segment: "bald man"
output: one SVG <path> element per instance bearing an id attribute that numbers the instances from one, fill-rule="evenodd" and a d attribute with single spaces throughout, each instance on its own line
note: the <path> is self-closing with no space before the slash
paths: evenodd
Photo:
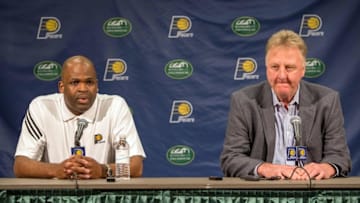
<path id="1" fill-rule="evenodd" d="M 89 59 L 83 56 L 74 56 L 67 59 L 63 65 L 61 78 L 58 84 L 58 93 L 40 96 L 33 99 L 28 108 L 22 124 L 22 129 L 15 154 L 14 173 L 16 177 L 29 178 L 55 178 L 59 179 L 74 178 L 74 173 L 78 179 L 88 179 L 105 178 L 109 170 L 115 170 L 115 144 L 123 134 L 130 146 L 130 167 L 131 177 L 142 177 L 143 165 L 143 160 L 146 156 L 136 129 L 132 115 L 126 102 L 122 97 L 115 95 L 98 94 L 98 82 L 95 67 Z M 81 137 L 75 137 L 79 120 L 86 123 Z"/>

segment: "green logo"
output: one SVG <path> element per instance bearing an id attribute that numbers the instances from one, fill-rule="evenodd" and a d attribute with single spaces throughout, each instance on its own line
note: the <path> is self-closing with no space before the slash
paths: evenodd
<path id="1" fill-rule="evenodd" d="M 167 63 L 164 69 L 166 75 L 173 79 L 185 79 L 191 76 L 193 71 L 193 66 L 189 62 L 182 59 L 176 59 Z"/>
<path id="2" fill-rule="evenodd" d="M 307 59 L 306 60 L 306 66 L 305 77 L 308 78 L 316 78 L 322 75 L 325 71 L 325 65 L 321 60 L 314 58 L 309 58 Z"/>
<path id="3" fill-rule="evenodd" d="M 43 61 L 36 64 L 33 70 L 33 73 L 38 79 L 46 81 L 51 81 L 56 79 L 60 77 L 61 73 L 61 65 L 58 63 L 54 61 Z"/>
<path id="4" fill-rule="evenodd" d="M 167 151 L 167 160 L 171 163 L 175 165 L 186 165 L 192 162 L 195 156 L 193 149 L 187 146 L 181 145 L 177 145 L 172 147 Z"/>
<path id="5" fill-rule="evenodd" d="M 123 37 L 127 35 L 131 32 L 132 28 L 130 21 L 124 18 L 119 17 L 115 17 L 107 20 L 103 25 L 103 29 L 106 34 L 111 37 L 118 38 Z"/>
<path id="6" fill-rule="evenodd" d="M 256 34 L 260 29 L 260 24 L 259 22 L 256 18 L 247 16 L 242 16 L 244 17 L 239 17 L 235 19 L 232 23 L 231 27 L 233 32 L 238 35 L 244 37 L 252 36 Z"/>

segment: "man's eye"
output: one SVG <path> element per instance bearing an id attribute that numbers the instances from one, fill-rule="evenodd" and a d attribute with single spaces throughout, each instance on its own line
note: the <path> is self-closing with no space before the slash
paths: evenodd
<path id="1" fill-rule="evenodd" d="M 274 65 L 270 67 L 272 68 L 271 69 L 276 71 L 280 68 L 278 67 L 280 66 Z"/>
<path id="2" fill-rule="evenodd" d="M 86 81 L 86 84 L 88 85 L 92 85 L 96 82 L 92 81 Z"/>
<path id="3" fill-rule="evenodd" d="M 72 81 L 71 80 L 70 85 L 74 85 L 75 86 L 79 84 L 79 81 Z"/>
<path id="4" fill-rule="evenodd" d="M 297 68 L 294 66 L 287 66 L 286 68 L 287 72 L 291 72 L 295 70 Z"/>

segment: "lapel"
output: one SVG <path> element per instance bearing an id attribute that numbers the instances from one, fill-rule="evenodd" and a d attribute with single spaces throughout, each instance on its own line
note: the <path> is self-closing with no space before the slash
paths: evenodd
<path id="1" fill-rule="evenodd" d="M 260 120 L 262 120 L 263 130 L 265 138 L 266 146 L 266 161 L 271 162 L 272 162 L 274 153 L 275 143 L 276 134 L 275 130 L 275 126 L 274 109 L 272 103 L 272 99 L 271 88 L 267 82 L 267 80 L 264 85 L 261 87 L 263 87 L 259 93 L 259 112 L 263 119 Z"/>
<path id="2" fill-rule="evenodd" d="M 311 94 L 311 90 L 308 89 L 310 88 L 306 85 L 307 83 L 303 81 L 300 84 L 300 99 L 299 116 L 301 117 L 302 123 L 302 144 L 305 145 L 309 142 L 311 130 L 312 129 L 315 117 L 315 107 L 312 103 L 313 98 Z"/>

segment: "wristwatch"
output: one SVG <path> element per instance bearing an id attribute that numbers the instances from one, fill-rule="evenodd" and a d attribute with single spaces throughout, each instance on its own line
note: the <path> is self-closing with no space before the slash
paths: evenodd
<path id="1" fill-rule="evenodd" d="M 109 164 L 106 164 L 102 165 L 103 170 L 102 174 L 106 177 L 109 177 L 107 176 L 112 175 L 112 170 Z"/>

